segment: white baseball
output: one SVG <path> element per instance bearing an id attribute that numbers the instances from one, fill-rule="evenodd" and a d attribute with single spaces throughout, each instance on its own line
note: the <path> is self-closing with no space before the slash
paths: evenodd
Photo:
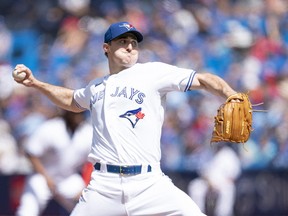
<path id="1" fill-rule="evenodd" d="M 21 81 L 25 79 L 26 75 L 26 73 L 24 72 L 17 72 L 19 71 L 15 69 L 12 74 L 13 78 L 17 81 Z"/>

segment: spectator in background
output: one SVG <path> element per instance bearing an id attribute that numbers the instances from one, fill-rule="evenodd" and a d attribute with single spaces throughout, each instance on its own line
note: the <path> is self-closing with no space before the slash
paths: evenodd
<path id="1" fill-rule="evenodd" d="M 59 116 L 46 121 L 24 142 L 24 147 L 28 157 L 31 162 L 34 169 L 33 173 L 27 177 L 24 189 L 16 215 L 23 216 L 40 215 L 47 205 L 49 200 L 53 198 L 68 211 L 72 210 L 82 191 L 85 186 L 85 182 L 80 174 L 82 168 L 86 163 L 88 154 L 91 148 L 92 128 L 85 120 L 85 115 L 68 112 L 63 112 L 62 116 Z"/>
<path id="2" fill-rule="evenodd" d="M 233 216 L 234 205 L 236 194 L 236 189 L 235 182 L 239 176 L 241 172 L 241 165 L 240 160 L 235 150 L 230 147 L 228 143 L 220 143 L 215 145 L 215 151 L 210 161 L 203 165 L 199 172 L 199 177 L 191 181 L 188 186 L 188 192 L 191 197 L 198 205 L 202 211 L 208 215 L 223 216 Z M 210 206 L 207 202 L 209 194 L 213 194 L 216 195 L 216 201 L 215 210 L 212 214 L 207 207 L 205 210 L 205 206 Z"/>
<path id="3" fill-rule="evenodd" d="M 18 156 L 17 144 L 16 139 L 12 136 L 11 131 L 9 124 L 5 121 L 1 119 L 0 122 L 0 135 L 1 133 L 0 140 L 0 174 L 6 174 L 6 175 L 15 173 L 19 164 L 18 163 Z"/>

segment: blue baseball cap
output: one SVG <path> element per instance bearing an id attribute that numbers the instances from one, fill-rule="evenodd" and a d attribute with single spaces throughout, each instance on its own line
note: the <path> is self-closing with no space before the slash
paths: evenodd
<path id="1" fill-rule="evenodd" d="M 104 43 L 107 43 L 120 36 L 121 35 L 129 32 L 135 35 L 137 39 L 138 42 L 140 42 L 143 40 L 143 36 L 134 26 L 127 22 L 118 22 L 111 25 L 110 26 L 106 32 L 104 38 Z"/>

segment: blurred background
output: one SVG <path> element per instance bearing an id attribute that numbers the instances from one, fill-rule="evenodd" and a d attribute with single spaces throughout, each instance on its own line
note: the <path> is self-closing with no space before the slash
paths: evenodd
<path id="1" fill-rule="evenodd" d="M 16 64 L 21 63 L 28 65 L 38 79 L 54 84 L 74 88 L 85 87 L 90 80 L 108 73 L 107 61 L 102 49 L 103 36 L 110 23 L 120 21 L 129 21 L 143 33 L 145 39 L 140 45 L 140 62 L 159 61 L 202 72 L 206 71 L 222 76 L 234 89 L 248 93 L 253 104 L 264 103 L 253 108 L 268 112 L 253 112 L 253 131 L 249 141 L 243 145 L 232 145 L 241 163 L 241 174 L 236 181 L 237 194 L 234 209 L 235 215 L 288 215 L 288 57 L 288 0 L 141 0 L 1 0 L 0 5 L 0 183 L 0 215 L 13 215 L 18 204 L 25 176 L 31 172 L 31 166 L 23 152 L 23 142 L 40 124 L 56 115 L 57 109 L 43 96 L 34 90 L 22 86 L 13 81 L 11 74 Z M 185 93 L 170 93 L 167 99 L 167 109 L 162 139 L 162 169 L 186 192 L 188 183 L 197 176 L 203 165 L 213 157 L 213 146 L 218 144 L 209 145 L 216 111 L 224 99 L 199 91 Z"/>

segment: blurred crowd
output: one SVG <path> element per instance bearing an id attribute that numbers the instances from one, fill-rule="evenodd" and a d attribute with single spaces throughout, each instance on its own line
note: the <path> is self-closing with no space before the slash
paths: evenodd
<path id="1" fill-rule="evenodd" d="M 30 67 L 38 79 L 72 88 L 85 87 L 91 79 L 108 73 L 107 60 L 102 50 L 103 36 L 110 23 L 117 21 L 130 21 L 144 34 L 144 42 L 140 44 L 140 62 L 159 61 L 195 70 L 200 73 L 206 71 L 219 75 L 227 81 L 234 89 L 248 93 L 253 104 L 255 110 L 266 110 L 266 112 L 253 112 L 253 131 L 250 139 L 247 143 L 233 146 L 239 157 L 243 170 L 254 169 L 288 169 L 288 163 L 288 13 L 288 1 L 283 0 L 114 0 L 13 0 L 1 0 L 0 7 L 0 134 L 0 174 L 28 173 L 31 168 L 23 153 L 22 143 L 40 124 L 56 115 L 59 110 L 44 97 L 32 89 L 26 88 L 14 82 L 11 76 L 15 64 L 22 63 Z M 192 91 L 188 93 L 170 93 L 167 98 L 167 109 L 162 139 L 163 168 L 167 170 L 182 171 L 195 171 L 213 155 L 213 146 L 210 142 L 216 112 L 223 99 L 200 91 Z"/>

